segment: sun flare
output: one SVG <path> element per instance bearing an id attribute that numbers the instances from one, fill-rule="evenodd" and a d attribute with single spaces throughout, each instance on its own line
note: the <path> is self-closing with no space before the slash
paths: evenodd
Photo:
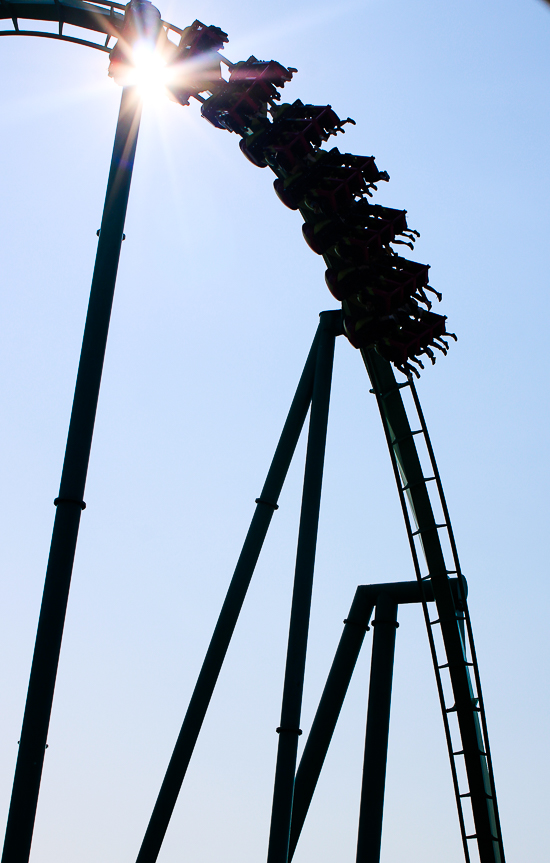
<path id="1" fill-rule="evenodd" d="M 135 45 L 132 54 L 133 67 L 128 74 L 128 84 L 136 86 L 143 98 L 148 100 L 160 98 L 166 96 L 166 88 L 171 78 L 171 74 L 165 59 L 148 43 L 142 42 Z"/>

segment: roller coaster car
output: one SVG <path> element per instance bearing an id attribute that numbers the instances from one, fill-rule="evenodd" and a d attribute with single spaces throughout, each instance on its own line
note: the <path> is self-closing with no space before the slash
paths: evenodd
<path id="1" fill-rule="evenodd" d="M 380 355 L 405 371 L 413 371 L 418 374 L 414 368 L 410 366 L 409 360 L 423 367 L 420 356 L 427 355 L 433 363 L 435 362 L 434 347 L 446 353 L 448 345 L 442 338 L 447 335 L 457 340 L 455 335 L 446 332 L 446 316 L 438 315 L 431 312 L 424 312 L 421 319 L 412 318 L 395 333 L 376 344 L 376 348 Z"/>
<path id="2" fill-rule="evenodd" d="M 324 151 L 319 152 L 314 160 L 306 163 L 285 179 L 279 178 L 274 182 L 275 191 L 282 202 L 291 209 L 297 209 L 304 205 L 315 212 L 332 215 L 349 208 L 356 199 L 370 193 L 374 183 L 380 180 L 389 180 L 389 175 L 377 169 L 373 158 L 340 153 L 336 147 L 328 152 Z"/>
<path id="3" fill-rule="evenodd" d="M 356 267 L 332 267 L 327 270 L 325 276 L 327 286 L 335 298 L 341 301 L 355 293 L 365 292 L 369 293 L 376 292 L 387 297 L 390 304 L 389 308 L 395 308 L 395 303 L 401 296 L 405 302 L 408 298 L 424 303 L 430 308 L 431 304 L 425 295 L 425 290 L 434 291 L 428 286 L 429 266 L 406 260 L 397 256 L 382 255 L 376 259 L 364 265 Z M 436 295 L 441 299 L 441 294 Z"/>
<path id="4" fill-rule="evenodd" d="M 366 162 L 363 170 L 358 170 L 350 167 L 335 171 L 332 176 L 325 177 L 319 185 L 309 190 L 304 199 L 305 205 L 314 212 L 330 215 L 338 213 L 352 205 L 356 200 L 364 195 L 371 196 L 371 189 L 376 189 L 375 182 L 386 179 L 385 172 L 371 171 L 367 169 L 374 167 L 374 162 L 370 165 Z"/>
<path id="5" fill-rule="evenodd" d="M 300 123 L 315 123 L 318 129 L 319 133 L 325 135 L 327 139 L 331 135 L 343 130 L 343 126 L 349 123 L 355 125 L 355 120 L 348 118 L 342 122 L 330 105 L 317 106 L 308 104 L 304 105 L 301 100 L 297 100 L 293 103 L 286 103 L 275 108 L 273 112 L 274 123 L 283 120 L 289 123 L 291 122 Z"/>
<path id="6" fill-rule="evenodd" d="M 349 118 L 342 122 L 330 106 L 304 105 L 299 99 L 295 103 L 282 105 L 272 109 L 273 122 L 269 128 L 258 134 L 252 135 L 240 142 L 241 151 L 252 163 L 259 167 L 264 167 L 269 163 L 275 171 L 279 168 L 287 172 L 293 171 L 300 161 L 315 153 L 321 145 L 343 128 L 346 123 L 355 123 Z"/>
<path id="7" fill-rule="evenodd" d="M 345 316 L 343 322 L 344 332 L 350 342 L 356 349 L 373 347 L 382 336 L 377 321 L 371 318 L 365 318 L 359 322 L 349 316 Z"/>
<path id="8" fill-rule="evenodd" d="M 389 248 L 389 244 L 395 241 L 395 232 L 391 223 L 384 220 L 378 220 L 369 227 L 355 229 L 355 233 L 349 233 L 342 237 L 334 246 L 335 253 L 346 263 L 360 265 L 368 262 Z"/>
<path id="9" fill-rule="evenodd" d="M 135 45 L 141 41 L 145 41 L 151 45 L 156 45 L 156 49 L 162 53 L 166 52 L 168 40 L 162 24 L 160 11 L 147 0 L 132 0 L 125 8 L 123 26 L 118 40 L 111 51 L 108 75 L 114 79 L 117 84 L 124 86 L 128 83 L 128 77 L 134 67 L 133 62 L 133 52 Z"/>
<path id="10" fill-rule="evenodd" d="M 224 44 L 228 42 L 228 34 L 223 31 L 219 28 L 213 25 L 208 26 L 197 20 L 191 25 L 183 30 L 176 54 L 177 58 L 184 60 L 193 58 L 206 53 L 218 52 L 223 49 Z"/>
<path id="11" fill-rule="evenodd" d="M 364 201 L 356 201 L 341 218 L 323 218 L 307 221 L 302 228 L 304 238 L 312 250 L 318 254 L 324 254 L 339 241 L 347 237 L 360 237 L 363 229 L 380 233 L 383 245 L 394 241 L 397 235 L 405 235 L 409 240 L 409 231 L 406 220 L 406 212 L 368 203 Z M 357 208 L 362 204 L 367 205 L 358 212 Z M 413 237 L 417 232 L 410 231 Z"/>
<path id="12" fill-rule="evenodd" d="M 407 245 L 413 248 L 414 234 L 410 233 L 405 234 L 407 227 L 405 212 L 383 207 L 370 206 L 371 213 L 355 214 L 353 206 L 343 219 L 322 219 L 304 224 L 302 228 L 304 238 L 312 250 L 318 254 L 326 254 L 333 246 L 337 254 L 345 260 L 355 263 L 364 263 L 391 243 L 404 243 L 396 239 L 399 235 L 407 236 Z"/>
<path id="13" fill-rule="evenodd" d="M 249 85 L 263 92 L 268 99 L 280 100 L 277 88 L 281 88 L 292 79 L 293 75 L 297 70 L 291 67 L 287 68 L 275 61 L 260 61 L 252 55 L 247 61 L 242 61 L 236 64 L 231 68 L 230 83 Z"/>
<path id="14" fill-rule="evenodd" d="M 327 286 L 334 297 L 341 302 L 353 297 L 359 299 L 362 303 L 369 302 L 374 312 L 378 315 L 386 315 L 391 314 L 411 299 L 411 295 L 403 285 L 396 284 L 392 285 L 382 283 L 369 279 L 369 274 L 362 271 L 368 268 L 351 268 L 347 270 L 339 271 L 327 269 L 325 276 Z"/>
<path id="15" fill-rule="evenodd" d="M 359 303 L 347 307 L 354 314 L 345 314 L 343 324 L 345 333 L 352 346 L 358 349 L 365 349 L 373 347 L 381 343 L 385 343 L 398 338 L 401 331 L 401 321 L 409 317 L 409 307 L 405 307 L 391 314 L 373 317 L 369 304 Z"/>
<path id="16" fill-rule="evenodd" d="M 328 137 L 320 133 L 315 123 L 304 124 L 302 129 L 291 130 L 287 131 L 284 138 L 269 148 L 268 158 L 270 163 L 275 170 L 279 168 L 288 173 L 293 171 L 309 156 L 313 155 Z"/>
<path id="17" fill-rule="evenodd" d="M 432 352 L 426 348 L 435 347 L 446 355 L 449 346 L 448 341 L 444 340 L 450 338 L 457 342 L 457 336 L 453 333 L 446 331 L 446 323 L 447 317 L 439 315 L 431 311 L 419 308 L 417 311 L 418 327 L 421 323 L 424 329 L 421 344 L 423 351 L 429 355 L 433 362 L 435 362 Z M 428 329 L 431 337 L 427 338 Z"/>
<path id="18" fill-rule="evenodd" d="M 221 74 L 221 65 L 218 53 L 228 40 L 227 34 L 219 28 L 212 25 L 208 26 L 197 20 L 183 31 L 179 45 L 174 51 L 169 66 L 173 73 L 173 79 L 167 88 L 173 100 L 183 105 L 189 104 L 189 98 L 204 92 L 216 93 L 225 82 Z"/>
<path id="19" fill-rule="evenodd" d="M 201 114 L 215 126 L 244 136 L 251 133 L 253 126 L 252 120 L 267 118 L 267 108 L 271 101 L 280 97 L 276 87 L 281 87 L 293 77 L 294 69 L 287 69 L 274 61 L 262 62 L 253 57 L 232 67 L 230 79 L 219 92 L 205 101 L 201 109 Z"/>
<path id="20" fill-rule="evenodd" d="M 412 235 L 411 239 L 420 236 L 418 232 L 408 227 L 406 217 L 407 210 L 400 210 L 372 203 L 364 199 L 356 202 L 351 209 L 345 216 L 346 222 L 359 226 L 368 226 L 370 222 L 373 218 L 384 220 L 392 224 L 395 236 L 400 235 Z"/>
<path id="21" fill-rule="evenodd" d="M 214 126 L 243 136 L 252 129 L 258 121 L 269 122 L 267 115 L 267 102 L 263 99 L 255 99 L 248 93 L 232 88 L 228 83 L 223 88 L 204 102 L 201 108 L 201 115 Z"/>

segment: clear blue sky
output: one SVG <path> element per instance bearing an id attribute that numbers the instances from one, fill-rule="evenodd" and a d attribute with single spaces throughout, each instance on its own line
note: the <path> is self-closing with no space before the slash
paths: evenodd
<path id="1" fill-rule="evenodd" d="M 146 106 L 126 229 L 67 620 L 32 855 L 35 863 L 133 863 L 321 310 L 337 307 L 324 285 L 322 261 L 302 241 L 299 216 L 282 207 L 271 188 L 271 175 L 250 165 L 239 152 L 237 138 L 207 125 L 197 108 L 166 103 Z M 441 471 L 466 579 L 484 688 L 507 860 L 545 863 L 548 852 L 548 486 L 549 159 L 550 7 L 539 0 L 366 0 L 362 3 L 172 3 L 160 7 L 163 17 L 182 28 L 196 18 L 229 32 L 228 58 L 272 58 L 299 70 L 283 97 L 332 106 L 358 122 L 339 142 L 340 149 L 371 156 L 392 176 L 375 200 L 408 211 L 409 224 L 422 232 L 414 257 L 432 265 L 432 283 L 445 295 L 440 308 L 459 337 L 449 354 L 424 372 L 418 387 Z M 89 49 L 46 40 L 9 37 L 0 41 L 2 157 L 0 375 L 1 510 L 0 685 L 3 697 L 0 743 L 0 812 L 7 812 L 80 345 L 120 91 L 106 76 L 107 56 Z M 303 444 L 281 501 L 165 844 L 160 863 L 256 863 L 266 852 L 303 462 Z M 356 585 L 414 577 L 382 429 L 359 354 L 340 338 L 337 349 L 302 728 L 311 720 Z M 382 860 L 459 863 L 462 853 L 435 685 L 420 610 L 407 607 L 399 615 Z M 356 835 L 369 656 L 368 644 L 357 671 L 295 861 L 353 861 Z"/>

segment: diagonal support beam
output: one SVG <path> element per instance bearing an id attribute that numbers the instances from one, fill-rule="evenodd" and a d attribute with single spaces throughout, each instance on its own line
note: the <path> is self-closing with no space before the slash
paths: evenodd
<path id="1" fill-rule="evenodd" d="M 176 743 L 137 858 L 136 863 L 154 863 L 157 859 L 196 743 L 262 548 L 274 512 L 312 400 L 320 339 L 324 324 L 322 319 L 312 345 L 260 497 L 256 501 L 257 506 L 238 561 Z"/>
<path id="2" fill-rule="evenodd" d="M 295 781 L 289 853 L 289 862 L 293 857 L 334 732 L 365 635 L 369 628 L 370 619 L 379 594 L 385 593 L 397 604 L 421 603 L 423 590 L 417 581 L 409 581 L 368 585 L 362 585 L 357 588 L 331 668 L 302 754 Z M 426 601 L 432 602 L 434 598 L 430 580 L 424 582 L 424 594 Z M 457 597 L 459 592 L 458 579 L 450 579 L 453 596 Z"/>
<path id="3" fill-rule="evenodd" d="M 289 852 L 288 860 L 292 860 L 337 722 L 364 639 L 373 610 L 375 599 L 371 592 L 360 586 L 357 590 L 348 615 L 345 621 L 345 625 L 309 735 L 304 748 L 295 780 Z"/>

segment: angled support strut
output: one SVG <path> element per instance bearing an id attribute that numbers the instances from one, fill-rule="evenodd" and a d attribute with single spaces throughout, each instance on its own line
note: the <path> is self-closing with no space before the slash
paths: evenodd
<path id="1" fill-rule="evenodd" d="M 257 506 L 239 558 L 177 740 L 137 858 L 136 863 L 154 863 L 157 859 L 193 752 L 242 607 L 274 512 L 312 400 L 320 347 L 326 325 L 326 316 L 331 316 L 334 325 L 334 314 L 340 319 L 340 313 L 326 312 L 321 314 L 321 321 L 310 351 L 262 491 L 256 502 Z"/>
<path id="2" fill-rule="evenodd" d="M 345 626 L 307 739 L 295 779 L 290 842 L 289 861 L 292 860 L 337 723 L 351 679 L 369 624 L 374 607 L 379 605 L 379 600 L 384 596 L 391 607 L 403 604 L 421 603 L 423 594 L 426 602 L 433 602 L 434 598 L 431 582 L 426 580 L 422 589 L 417 582 L 400 582 L 366 585 L 360 585 L 357 589 L 347 617 L 344 622 Z M 373 716 L 370 725 L 376 724 L 375 709 L 377 698 L 369 692 L 369 714 Z M 381 739 L 367 732 L 370 742 L 368 748 L 376 750 Z M 459 594 L 458 579 L 451 579 L 451 589 L 455 597 Z M 375 639 L 378 643 L 377 654 L 380 654 L 380 642 L 384 636 L 375 632 Z M 383 799 L 384 783 L 379 781 L 378 787 Z M 379 669 L 380 663 L 373 654 L 373 662 Z M 382 646 L 382 664 L 387 653 Z M 387 712 L 389 720 L 389 700 L 387 700 Z M 374 677 L 380 677 L 379 671 L 375 671 Z M 378 825 L 381 831 L 381 814 Z M 380 620 L 383 614 L 377 614 Z M 386 663 L 386 681 L 388 676 Z"/>

